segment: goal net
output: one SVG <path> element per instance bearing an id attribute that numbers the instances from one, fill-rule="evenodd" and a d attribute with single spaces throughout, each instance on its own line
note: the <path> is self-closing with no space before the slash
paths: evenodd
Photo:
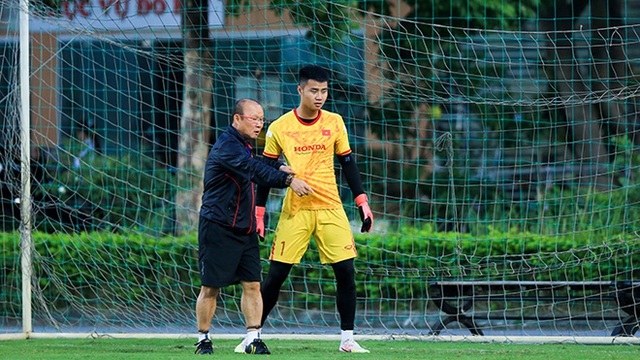
<path id="1" fill-rule="evenodd" d="M 32 2 L 29 8 L 29 82 L 21 81 L 20 43 L 21 9 L 18 1 L 0 0 L 0 145 L 0 229 L 0 335 L 22 332 L 27 310 L 32 316 L 33 333 L 195 333 L 195 302 L 200 286 L 197 259 L 197 223 L 205 161 L 209 146 L 229 124 L 235 100 L 247 97 L 260 101 L 270 121 L 298 105 L 297 73 L 300 66 L 314 62 L 331 70 L 330 96 L 325 108 L 343 116 L 375 217 L 374 232 L 360 235 L 358 211 L 338 165 L 339 190 L 353 229 L 358 251 L 356 266 L 358 305 L 355 330 L 361 334 L 397 335 L 466 334 L 476 328 L 486 335 L 595 336 L 634 335 L 638 328 L 640 265 L 640 162 L 638 124 L 640 0 L 588 1 L 584 7 L 560 2 L 543 11 L 534 0 L 494 6 L 494 1 L 470 1 L 466 7 L 430 1 L 195 1 L 191 10 L 178 0 L 100 0 Z M 339 333 L 335 283 L 331 266 L 321 265 L 314 240 L 300 265 L 295 265 L 264 331 L 274 333 Z M 245 332 L 238 285 L 222 289 L 211 331 L 217 334 Z M 272 190 L 268 206 L 267 241 L 261 244 L 263 273 L 267 273 L 269 248 L 284 193 Z M 23 213 L 22 153 L 29 148 L 31 211 Z M 29 87 L 30 114 L 21 113 L 20 88 Z M 23 271 L 30 271 L 31 304 L 24 302 Z M 21 147 L 20 125 L 29 120 L 30 144 Z M 21 254 L 31 248 L 31 268 L 21 268 Z M 262 135 L 255 144 L 259 157 L 265 141 Z"/>

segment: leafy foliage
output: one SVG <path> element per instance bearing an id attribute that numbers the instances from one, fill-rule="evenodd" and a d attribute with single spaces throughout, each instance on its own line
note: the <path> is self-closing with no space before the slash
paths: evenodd
<path id="1" fill-rule="evenodd" d="M 411 299 L 416 300 L 401 306 L 427 302 L 426 287 L 429 281 L 449 278 L 518 280 L 624 280 L 637 278 L 640 260 L 640 241 L 635 234 L 622 233 L 618 236 L 593 240 L 599 238 L 585 231 L 561 236 L 547 236 L 516 230 L 505 232 L 494 230 L 484 236 L 436 231 L 430 224 L 420 228 L 404 228 L 394 233 L 355 235 L 359 253 L 356 263 L 358 296 L 387 309 L 393 304 L 378 302 L 385 299 Z M 195 293 L 198 285 L 197 242 L 195 233 L 179 237 L 154 237 L 135 232 L 114 233 L 101 231 L 75 234 L 49 234 L 37 232 L 33 234 L 36 257 L 34 275 L 51 305 L 62 309 L 70 306 L 71 296 L 94 300 L 107 311 L 114 304 L 130 301 L 159 306 L 168 306 L 195 302 Z M 321 265 L 316 251 L 308 251 L 301 264 L 293 268 L 287 284 L 294 290 L 283 297 L 281 304 L 318 300 L 320 296 L 336 296 L 332 269 L 326 265 Z M 20 233 L 0 233 L 0 249 L 19 249 Z M 19 269 L 19 257 L 10 251 L 1 257 L 6 269 Z M 4 284 L 16 284 L 20 275 L 16 272 L 1 272 L 0 280 Z M 14 304 L 20 298 L 7 291 L 1 294 L 0 304 Z M 104 286 L 114 287 L 108 294 L 100 291 Z M 263 256 L 268 253 L 268 242 L 263 244 Z M 55 278 L 65 282 L 49 282 Z"/>
<path id="2" fill-rule="evenodd" d="M 73 142 L 67 147 L 71 150 L 61 157 L 57 175 L 54 181 L 44 186 L 42 190 L 58 200 L 61 206 L 70 210 L 79 217 L 85 219 L 83 224 L 71 224 L 78 230 L 104 229 L 117 230 L 123 228 L 135 228 L 148 233 L 166 233 L 172 230 L 174 218 L 173 194 L 176 188 L 176 178 L 167 167 L 156 167 L 152 159 L 132 154 L 125 154 L 119 157 L 94 153 L 80 160 L 80 168 L 75 165 L 77 159 L 70 154 L 78 153 L 77 144 Z M 52 221 L 48 226 L 60 226 Z"/>

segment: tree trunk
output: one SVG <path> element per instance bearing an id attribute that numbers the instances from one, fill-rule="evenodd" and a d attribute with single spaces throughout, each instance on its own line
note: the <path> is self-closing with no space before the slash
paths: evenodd
<path id="1" fill-rule="evenodd" d="M 621 6 L 618 0 L 591 0 L 591 14 L 607 14 L 607 18 L 599 17 L 591 17 L 591 29 L 600 29 L 592 35 L 592 58 L 597 59 L 594 71 L 596 78 L 593 84 L 593 90 L 607 98 L 618 95 L 625 96 L 624 90 L 627 79 L 634 76 L 624 50 L 624 34 L 621 10 Z M 637 125 L 634 120 L 628 120 L 628 115 L 623 100 L 607 101 L 599 103 L 599 109 L 601 113 L 601 117 L 609 123 L 613 135 L 628 135 L 635 145 L 640 145 L 640 136 L 637 136 Z"/>
<path id="2" fill-rule="evenodd" d="M 196 228 L 202 199 L 203 187 L 203 176 L 209 147 L 208 140 L 212 103 L 212 60 L 210 50 L 210 42 L 208 24 L 208 0 L 183 0 L 182 21 L 184 34 L 184 87 L 181 122 L 178 144 L 178 189 L 176 193 L 176 234 L 180 234 Z"/>
<path id="3" fill-rule="evenodd" d="M 562 20 L 552 20 L 550 29 L 553 29 L 553 45 L 549 47 L 555 61 L 554 71 L 555 81 L 553 89 L 564 103 L 566 119 L 572 134 L 572 147 L 575 159 L 579 163 L 578 178 L 579 183 L 575 185 L 581 188 L 585 186 L 606 189 L 610 188 L 611 176 L 607 171 L 609 162 L 607 150 L 603 142 L 603 137 L 601 118 L 595 107 L 588 102 L 581 101 L 590 91 L 579 69 L 579 60 L 575 51 L 575 40 L 571 35 L 575 20 L 586 6 L 589 1 L 575 1 L 573 2 L 556 2 L 556 18 Z"/>

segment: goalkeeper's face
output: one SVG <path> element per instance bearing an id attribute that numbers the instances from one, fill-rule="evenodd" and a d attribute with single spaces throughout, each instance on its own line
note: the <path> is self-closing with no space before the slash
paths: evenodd
<path id="1" fill-rule="evenodd" d="M 328 97 L 328 82 L 320 82 L 310 79 L 298 85 L 298 91 L 301 99 L 300 106 L 310 112 L 316 112 L 322 108 Z"/>

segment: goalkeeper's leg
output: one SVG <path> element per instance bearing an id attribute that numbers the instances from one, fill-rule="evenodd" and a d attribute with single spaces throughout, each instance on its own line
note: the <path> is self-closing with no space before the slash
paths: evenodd
<path id="1" fill-rule="evenodd" d="M 261 284 L 261 289 L 263 304 L 263 310 L 261 324 L 263 327 L 266 319 L 271 311 L 276 305 L 280 290 L 282 285 L 286 279 L 293 265 L 276 261 L 271 261 L 269 271 L 266 277 Z"/>
<path id="2" fill-rule="evenodd" d="M 357 292 L 356 294 L 354 259 L 349 259 L 332 264 L 337 284 L 337 306 L 341 321 L 341 343 L 339 349 L 342 352 L 367 353 L 370 351 L 360 346 L 355 340 L 353 332 L 355 319 Z"/>
<path id="3" fill-rule="evenodd" d="M 354 330 L 355 315 L 356 309 L 356 291 L 355 278 L 354 259 L 348 259 L 332 264 L 337 284 L 336 288 L 337 292 L 337 296 L 336 300 L 341 322 L 341 330 Z"/>

